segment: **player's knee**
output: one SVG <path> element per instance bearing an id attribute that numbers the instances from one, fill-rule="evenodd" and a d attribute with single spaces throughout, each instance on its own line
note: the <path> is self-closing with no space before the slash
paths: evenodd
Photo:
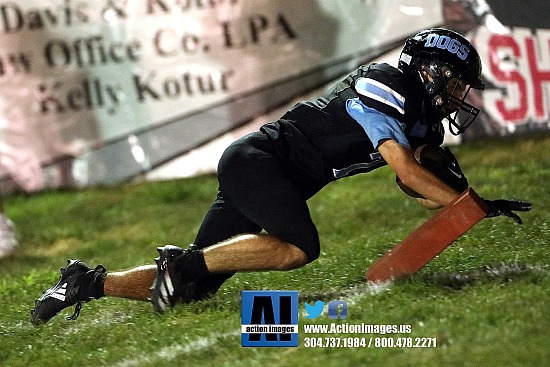
<path id="1" fill-rule="evenodd" d="M 300 265 L 293 267 L 295 268 L 300 267 L 307 264 L 312 262 L 318 258 L 320 254 L 320 243 L 318 235 L 314 227 L 310 235 L 302 235 L 299 242 L 293 242 L 297 245 L 291 245 L 294 249 L 293 254 L 293 258 L 295 262 Z"/>
<path id="2" fill-rule="evenodd" d="M 307 257 L 307 263 L 310 263 L 317 259 L 320 255 L 320 242 L 318 234 L 316 230 L 314 230 L 307 238 L 308 240 L 303 247 L 305 253 Z"/>
<path id="3" fill-rule="evenodd" d="M 217 169 L 217 173 L 219 181 L 226 181 L 226 176 L 229 182 L 233 176 L 234 170 L 238 167 L 238 163 L 241 158 L 238 144 L 234 143 L 227 148 L 222 155 L 219 161 Z"/>
<path id="4" fill-rule="evenodd" d="M 304 250 L 296 246 L 289 244 L 289 249 L 286 253 L 286 257 L 285 261 L 281 265 L 280 270 L 290 270 L 298 268 L 303 266 L 315 260 L 319 257 L 320 253 L 320 247 L 318 242 L 316 242 L 315 245 L 309 246 Z"/>
<path id="5" fill-rule="evenodd" d="M 319 243 L 315 248 L 308 252 L 307 255 L 308 263 L 312 262 L 318 258 L 320 254 L 320 248 Z"/>
<path id="6" fill-rule="evenodd" d="M 217 175 L 221 185 L 230 185 L 244 175 L 242 171 L 248 169 L 247 161 L 252 158 L 251 149 L 252 149 L 245 137 L 233 142 L 223 153 L 218 163 L 217 170 Z"/>
<path id="7" fill-rule="evenodd" d="M 302 250 L 294 245 L 288 244 L 285 253 L 284 260 L 280 262 L 278 269 L 283 271 L 295 269 L 303 266 L 308 263 L 308 257 L 306 253 Z"/>

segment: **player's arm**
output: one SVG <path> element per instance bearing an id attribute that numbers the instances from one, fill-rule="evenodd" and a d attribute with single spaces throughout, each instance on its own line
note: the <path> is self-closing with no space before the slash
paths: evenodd
<path id="1" fill-rule="evenodd" d="M 353 99 L 347 101 L 347 111 L 363 128 L 373 145 L 377 149 L 388 164 L 396 173 L 398 177 L 405 174 L 405 184 L 427 199 L 421 203 L 433 208 L 445 205 L 453 200 L 459 193 L 451 188 L 418 163 L 404 133 L 404 127 L 402 123 L 393 117 L 367 106 L 359 100 Z"/>
<path id="2" fill-rule="evenodd" d="M 420 204 L 425 204 L 429 207 L 436 207 L 446 205 L 458 197 L 460 193 L 453 189 L 442 181 L 417 161 L 412 150 L 391 139 L 384 139 L 379 142 L 378 146 L 378 150 L 384 159 L 404 184 L 423 196 L 425 200 Z"/>
<path id="3" fill-rule="evenodd" d="M 417 202 L 425 208 L 431 210 L 439 209 L 443 207 L 443 205 L 441 205 L 428 199 L 422 198 L 416 198 Z"/>
<path id="4" fill-rule="evenodd" d="M 418 163 L 404 133 L 404 127 L 394 115 L 403 114 L 404 98 L 396 91 L 392 89 L 387 84 L 380 95 L 380 88 L 369 89 L 371 81 L 366 78 L 360 78 L 354 87 L 361 97 L 348 100 L 346 104 L 346 109 L 349 115 L 362 127 L 372 143 L 377 149 L 388 164 L 405 185 L 418 193 L 425 200 L 418 200 L 421 204 L 429 208 L 435 208 L 446 205 L 459 196 L 459 191 L 452 188 L 424 167 Z M 493 201 L 485 200 L 489 207 L 488 217 L 504 215 L 513 218 L 516 222 L 521 223 L 521 219 L 512 211 L 529 211 L 531 204 L 526 202 L 505 200 L 497 200 Z M 373 94 L 377 96 L 376 100 L 384 102 L 376 104 L 369 96 Z M 390 99 L 385 99 L 388 93 L 394 97 Z M 369 107 L 371 103 L 378 108 Z M 393 106 L 394 109 L 388 108 L 383 106 Z"/>
<path id="5" fill-rule="evenodd" d="M 441 152 L 440 158 L 445 158 L 449 161 L 432 173 L 425 165 L 418 162 L 411 150 L 390 139 L 379 142 L 379 152 L 401 180 L 402 184 L 415 191 L 420 196 L 417 200 L 427 208 L 436 208 L 447 204 L 459 195 L 459 191 L 464 190 L 468 187 L 467 181 L 461 171 L 453 155 L 447 150 L 429 148 L 425 156 L 422 149 L 420 154 L 421 160 L 432 152 Z M 530 210 L 531 203 L 523 201 L 502 199 L 496 200 L 489 200 L 483 199 L 488 206 L 487 217 L 508 216 L 518 223 L 523 223 L 515 211 L 525 212 Z M 450 176 L 448 172 L 453 172 L 455 177 Z"/>

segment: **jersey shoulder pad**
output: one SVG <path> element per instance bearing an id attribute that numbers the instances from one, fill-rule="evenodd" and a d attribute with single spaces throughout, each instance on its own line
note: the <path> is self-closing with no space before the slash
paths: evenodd
<path id="1" fill-rule="evenodd" d="M 403 87 L 402 72 L 398 69 L 386 64 L 371 64 L 365 72 L 359 73 L 354 81 L 353 86 L 361 101 L 367 106 L 398 119 L 402 118 L 405 114 L 406 93 Z"/>

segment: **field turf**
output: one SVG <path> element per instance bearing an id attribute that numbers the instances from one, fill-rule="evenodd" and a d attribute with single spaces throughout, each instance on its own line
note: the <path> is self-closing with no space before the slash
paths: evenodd
<path id="1" fill-rule="evenodd" d="M 381 289 L 366 286 L 363 275 L 369 265 L 432 215 L 399 191 L 388 168 L 342 180 L 327 187 L 310 201 L 311 213 L 319 228 L 322 245 L 322 256 L 311 265 L 289 272 L 249 273 L 236 275 L 211 299 L 177 307 L 162 315 L 154 313 L 149 303 L 107 298 L 85 304 L 77 321 L 67 321 L 74 308 L 66 309 L 44 326 L 36 328 L 29 323 L 30 310 L 40 293 L 57 281 L 59 270 L 69 258 L 79 258 L 91 266 L 101 263 L 109 270 L 124 269 L 153 262 L 156 246 L 171 243 L 185 246 L 192 242 L 203 216 L 214 197 L 217 185 L 214 175 L 167 182 L 146 182 L 77 190 L 44 192 L 33 196 L 13 195 L 5 199 L 6 211 L 16 224 L 21 236 L 21 245 L 14 256 L 0 261 L 0 366 L 22 366 L 283 366 L 550 366 L 550 149 L 550 134 L 526 137 L 479 141 L 452 148 L 479 196 L 490 198 L 518 198 L 533 202 L 533 211 L 521 215 L 525 223 L 521 226 L 504 217 L 483 220 L 414 276 Z M 300 346 L 296 348 L 241 348 L 240 343 L 240 290 L 298 290 L 300 295 Z M 345 337 L 375 338 L 379 346 L 352 348 L 305 348 L 306 338 L 327 338 L 335 335 L 305 334 L 304 325 L 329 325 L 332 321 L 324 314 L 313 320 L 304 319 L 303 302 L 327 301 L 341 299 L 348 301 L 348 318 L 337 323 L 385 325 L 411 325 L 411 334 L 341 334 Z M 385 337 L 435 338 L 438 346 L 427 348 L 385 348 L 379 343 L 389 343 Z"/>

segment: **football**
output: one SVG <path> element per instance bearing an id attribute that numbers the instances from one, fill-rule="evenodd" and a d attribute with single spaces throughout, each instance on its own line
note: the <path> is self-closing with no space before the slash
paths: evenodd
<path id="1" fill-rule="evenodd" d="M 417 161 L 449 186 L 460 192 L 465 191 L 469 186 L 468 181 L 461 169 L 456 158 L 452 153 L 448 147 L 442 148 L 435 145 L 422 145 L 416 149 L 414 155 Z M 396 176 L 396 182 L 402 192 L 409 196 L 416 198 L 423 198 L 423 196 L 404 184 L 398 176 Z"/>

